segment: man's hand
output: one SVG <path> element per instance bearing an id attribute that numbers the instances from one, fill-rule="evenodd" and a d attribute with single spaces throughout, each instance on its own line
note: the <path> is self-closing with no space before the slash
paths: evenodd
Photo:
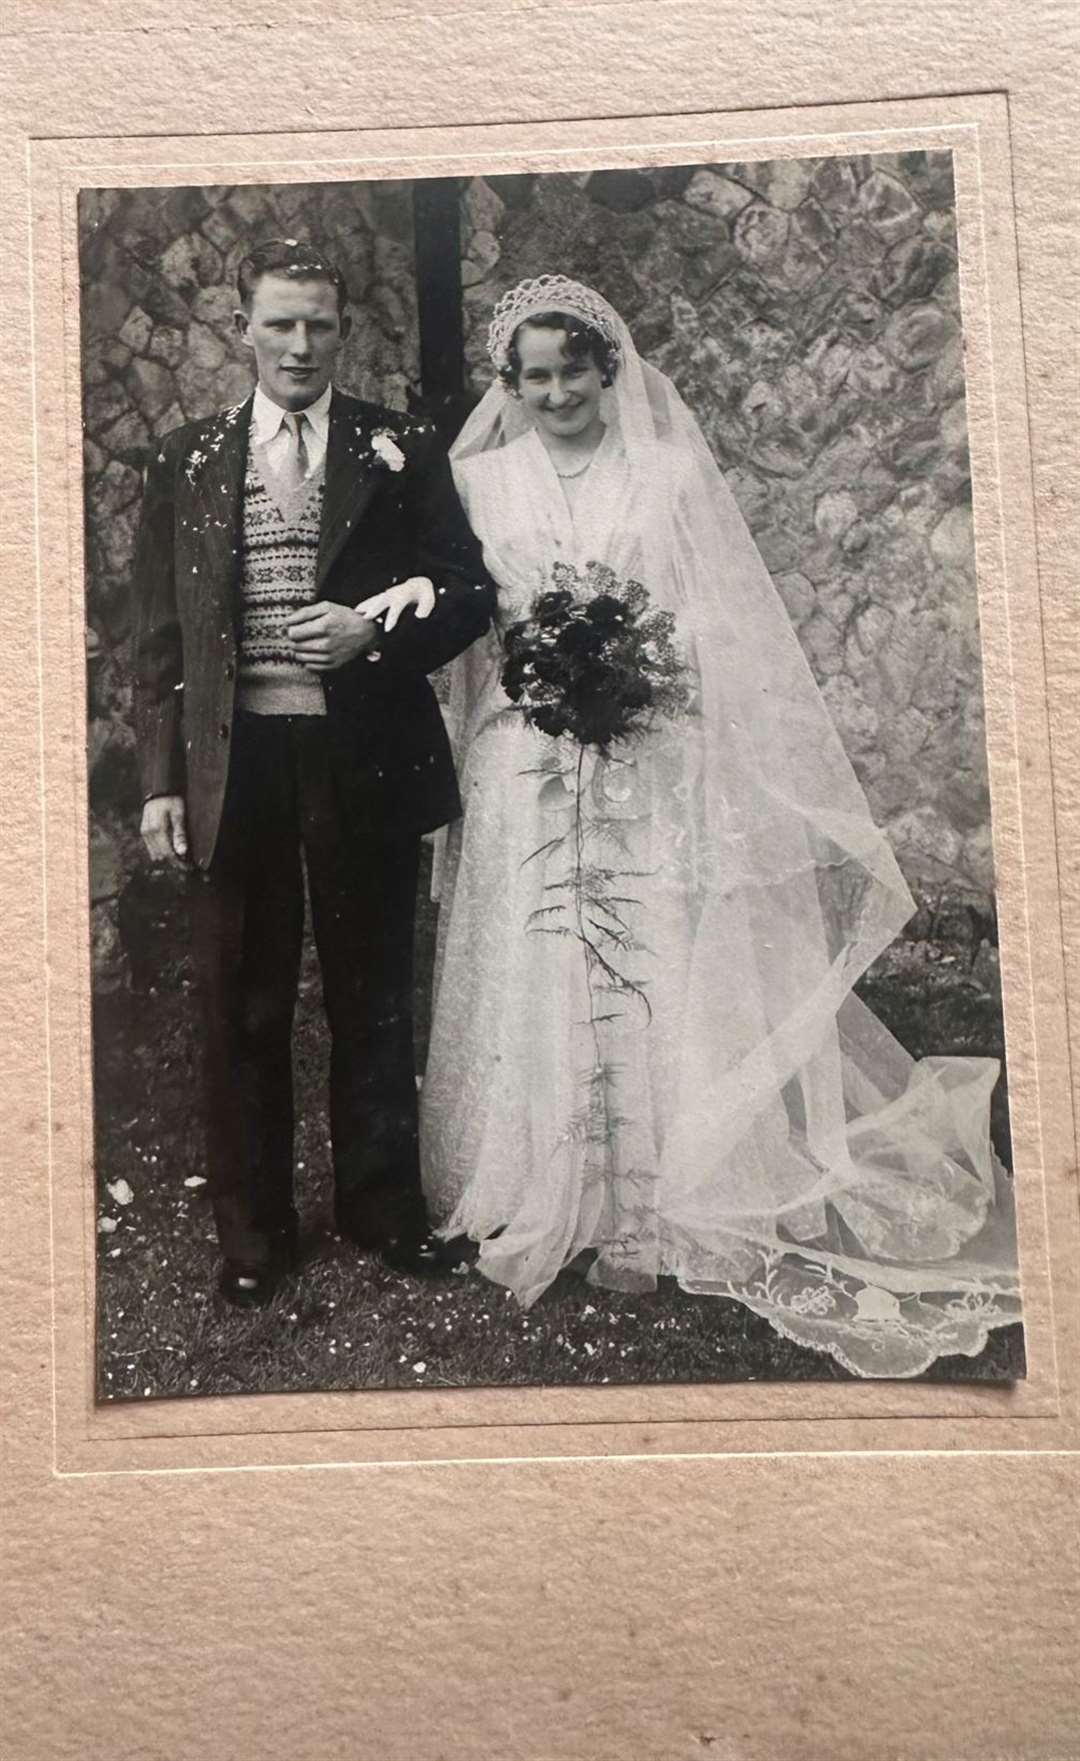
<path id="1" fill-rule="evenodd" d="M 286 627 L 286 635 L 291 643 L 295 659 L 315 671 L 329 671 L 339 668 L 373 646 L 380 633 L 379 627 L 372 619 L 349 607 L 332 602 L 318 602 L 296 613 Z"/>
<path id="2" fill-rule="evenodd" d="M 144 805 L 140 829 L 147 851 L 154 862 L 168 861 L 178 866 L 186 866 L 188 850 L 185 798 L 177 795 L 163 795 L 150 798 Z"/>
<path id="3" fill-rule="evenodd" d="M 431 580 L 424 576 L 413 576 L 360 603 L 356 609 L 359 614 L 369 619 L 384 618 L 383 628 L 386 635 L 392 631 L 403 613 L 409 606 L 413 606 L 416 619 L 426 619 L 435 608 L 435 592 Z"/>

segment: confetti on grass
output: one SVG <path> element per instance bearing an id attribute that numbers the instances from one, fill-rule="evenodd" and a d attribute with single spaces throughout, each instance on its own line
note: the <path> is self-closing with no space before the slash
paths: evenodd
<path id="1" fill-rule="evenodd" d="M 207 1186 L 191 1131 L 190 1070 L 198 1037 L 194 1003 L 182 987 L 143 996 L 126 992 L 116 1005 L 124 1053 L 99 1120 L 98 1165 L 112 1178 L 126 1172 L 136 1200 L 124 1209 L 99 1187 L 99 1205 L 111 1226 L 101 1230 L 98 1293 L 99 1399 L 113 1403 L 175 1398 L 328 1390 L 461 1388 L 742 1381 L 847 1380 L 840 1367 L 779 1339 L 761 1319 L 731 1303 L 686 1295 L 665 1278 L 654 1293 L 601 1293 L 568 1271 L 529 1313 L 462 1259 L 459 1274 L 441 1284 L 403 1278 L 332 1237 L 333 1180 L 323 1108 L 297 1118 L 297 1159 L 306 1163 L 296 1182 L 308 1247 L 303 1266 L 265 1310 L 233 1311 L 215 1293 L 219 1251 L 203 1205 Z M 305 1084 L 321 1083 L 327 1049 L 315 950 L 306 948 L 295 1055 Z M 919 1025 L 944 982 L 936 965 L 928 978 L 920 964 L 916 1000 Z M 977 1018 L 957 1049 L 997 1053 Z M 1016 1344 L 1003 1337 L 983 1375 L 1015 1361 Z M 153 1152 L 170 1178 L 147 1179 Z M 937 1025 L 918 1042 L 939 1042 Z"/>

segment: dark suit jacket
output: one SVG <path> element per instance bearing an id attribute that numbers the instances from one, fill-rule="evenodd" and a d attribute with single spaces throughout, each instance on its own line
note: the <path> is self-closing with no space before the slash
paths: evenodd
<path id="1" fill-rule="evenodd" d="M 333 771 L 342 812 L 363 836 L 434 829 L 462 810 L 445 728 L 427 675 L 465 649 L 491 622 L 495 592 L 455 491 L 446 454 L 429 424 L 334 391 L 330 411 L 316 597 L 352 605 L 415 573 L 432 578 L 437 607 L 426 621 L 407 611 L 392 633 L 377 641 L 378 660 L 362 655 L 338 670 L 323 674 Z M 143 795 L 184 794 L 192 857 L 205 868 L 213 855 L 227 779 L 238 660 L 243 487 L 252 399 L 235 408 L 171 431 L 149 469 L 135 559 L 134 653 L 136 729 Z"/>

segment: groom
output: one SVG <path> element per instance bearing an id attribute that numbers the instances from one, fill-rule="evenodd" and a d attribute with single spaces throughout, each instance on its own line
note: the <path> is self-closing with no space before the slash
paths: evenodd
<path id="1" fill-rule="evenodd" d="M 218 1289 L 240 1307 L 264 1303 L 296 1260 L 291 1036 L 303 937 L 305 874 L 331 1037 L 330 1112 L 337 1230 L 406 1274 L 443 1270 L 420 1192 L 411 1004 L 413 931 L 420 837 L 462 810 L 444 725 L 426 675 L 462 651 L 489 626 L 494 592 L 454 489 L 446 456 L 429 425 L 341 393 L 330 378 L 350 326 L 343 275 L 323 253 L 292 239 L 259 244 L 239 265 L 236 327 L 253 356 L 258 386 L 243 404 L 168 433 L 148 474 L 136 555 L 134 640 L 136 727 L 144 802 L 141 831 L 151 857 L 190 868 L 196 979 L 201 1001 L 207 1170 L 223 1264 Z M 418 613 L 377 597 L 396 584 L 435 603 L 428 616 Z M 384 630 L 374 618 L 378 604 L 391 603 Z"/>

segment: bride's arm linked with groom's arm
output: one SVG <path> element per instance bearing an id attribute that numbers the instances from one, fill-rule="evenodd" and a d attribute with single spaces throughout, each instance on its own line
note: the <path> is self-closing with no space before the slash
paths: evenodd
<path id="1" fill-rule="evenodd" d="M 340 551 L 321 572 L 319 599 L 303 612 L 308 635 L 321 634 L 325 653 L 311 654 L 312 668 L 323 681 L 331 714 L 363 719 L 370 700 L 425 708 L 424 722 L 433 720 L 426 675 L 449 662 L 489 627 L 495 591 L 457 496 L 444 447 L 431 425 L 335 393 L 331 429 L 349 435 L 346 447 L 331 441 L 326 499 L 341 497 L 343 530 Z M 191 843 L 192 794 L 216 796 L 224 786 L 228 740 L 237 674 L 237 586 L 242 554 L 230 480 L 242 471 L 251 402 L 236 411 L 180 427 L 167 436 L 148 470 L 134 569 L 134 691 L 145 841 L 154 859 L 185 860 Z M 334 619 L 377 616 L 392 592 L 395 616 L 371 625 L 360 642 L 337 630 Z M 401 586 L 409 587 L 408 599 L 433 606 L 425 617 L 401 605 Z M 323 517 L 322 553 L 326 552 L 330 507 Z M 195 860 L 208 843 L 196 838 Z M 341 658 L 331 651 L 340 636 Z"/>

